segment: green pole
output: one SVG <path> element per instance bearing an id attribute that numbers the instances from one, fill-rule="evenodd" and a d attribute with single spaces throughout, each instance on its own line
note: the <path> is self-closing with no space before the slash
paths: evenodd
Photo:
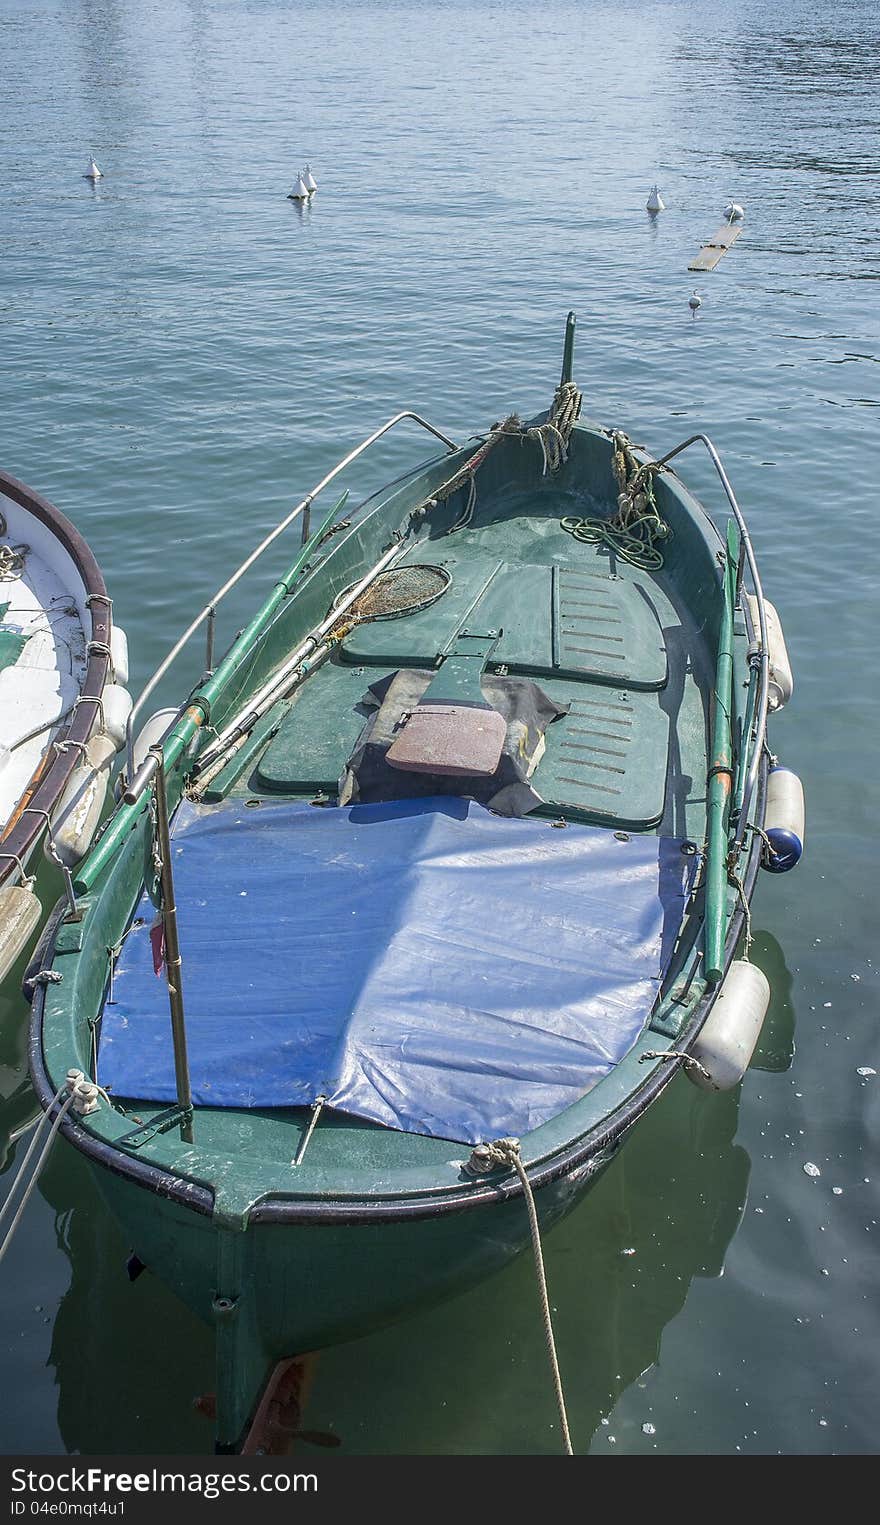
<path id="1" fill-rule="evenodd" d="M 710 984 L 717 984 L 722 977 L 726 924 L 728 833 L 733 776 L 732 763 L 733 633 L 739 534 L 732 520 L 728 526 L 726 555 L 722 583 L 723 602 L 718 642 L 713 713 L 711 759 L 708 777 L 707 800 L 707 850 L 704 937 L 705 977 Z"/>

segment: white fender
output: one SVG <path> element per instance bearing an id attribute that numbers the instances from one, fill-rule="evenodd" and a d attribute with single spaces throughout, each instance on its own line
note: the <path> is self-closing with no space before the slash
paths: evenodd
<path id="1" fill-rule="evenodd" d="M 74 868 L 85 855 L 97 829 L 105 803 L 111 767 L 117 748 L 111 736 L 98 733 L 92 736 L 86 745 L 82 761 L 75 767 L 52 817 L 52 838 L 58 856 L 66 867 Z M 46 857 L 53 861 L 48 833 L 43 844 Z"/>
<path id="2" fill-rule="evenodd" d="M 711 1091 L 729 1091 L 742 1080 L 757 1043 L 770 1001 L 770 987 L 765 975 L 756 965 L 738 959 L 731 964 L 710 1013 L 689 1053 L 703 1067 L 704 1073 L 692 1064 L 685 1067 L 688 1077 L 700 1088 Z"/>
<path id="3" fill-rule="evenodd" d="M 4 981 L 11 968 L 22 953 L 42 918 L 42 905 L 31 887 L 23 885 L 8 885 L 0 889 L 0 982 Z"/>
<path id="4" fill-rule="evenodd" d="M 779 615 L 774 605 L 765 599 L 765 616 L 766 620 L 769 666 L 769 681 L 768 690 L 769 708 L 773 713 L 784 707 L 793 694 L 793 675 Z M 757 601 L 750 593 L 747 597 L 756 638 L 759 632 Z"/>
<path id="5" fill-rule="evenodd" d="M 121 684 L 114 683 L 105 686 L 102 694 L 103 714 L 103 732 L 113 740 L 117 751 L 125 743 L 127 722 L 133 706 L 131 695 Z"/>
<path id="6" fill-rule="evenodd" d="M 150 748 L 163 740 L 172 723 L 179 714 L 179 710 L 174 708 L 165 708 L 155 712 L 148 718 L 135 738 L 133 745 L 135 772 L 145 760 Z M 117 780 L 115 791 L 116 798 L 119 799 L 127 781 L 124 769 Z"/>
<path id="7" fill-rule="evenodd" d="M 764 830 L 768 843 L 762 856 L 762 866 L 772 872 L 786 872 L 797 865 L 803 853 L 805 841 L 805 800 L 802 782 L 792 770 L 776 765 L 769 771 L 764 823 Z"/>
<path id="8" fill-rule="evenodd" d="M 112 675 L 114 683 L 124 686 L 128 683 L 129 675 L 129 664 L 128 645 L 126 633 L 121 626 L 113 624 L 111 631 L 110 642 Z"/>

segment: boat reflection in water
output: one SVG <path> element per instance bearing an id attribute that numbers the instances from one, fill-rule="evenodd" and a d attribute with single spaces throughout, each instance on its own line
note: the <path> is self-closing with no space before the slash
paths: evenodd
<path id="1" fill-rule="evenodd" d="M 708 1096 L 678 1077 L 577 1210 L 546 1238 L 547 1270 L 575 1448 L 582 1452 L 621 1394 L 658 1359 L 663 1330 L 682 1308 L 694 1277 L 717 1277 L 743 1212 L 750 1173 L 749 1155 L 735 1140 L 740 1091 Z M 443 1306 L 358 1341 L 326 1350 L 317 1359 L 304 1425 L 339 1436 L 344 1453 L 555 1453 L 559 1445 L 531 1257 L 526 1253 L 497 1277 Z M 212 1334 L 149 1271 L 131 1283 L 125 1267 L 129 1249 L 99 1197 L 85 1162 L 71 1151 L 58 1150 L 40 1188 L 56 1212 L 58 1244 L 70 1261 L 72 1280 L 57 1313 L 49 1360 L 57 1372 L 59 1429 L 68 1450 L 89 1453 L 208 1452 L 212 1426 L 190 1401 L 214 1387 Z"/>
<path id="2" fill-rule="evenodd" d="M 40 1116 L 40 1108 L 27 1074 L 27 1032 L 29 1011 L 20 991 L 21 980 L 28 962 L 27 950 L 19 958 L 0 985 L 0 1172 L 5 1172 L 13 1162 L 11 1156 L 14 1144 Z M 4 1182 L 0 1190 L 0 1196 L 4 1196 L 10 1182 Z"/>
<path id="3" fill-rule="evenodd" d="M 770 1072 L 782 1072 L 790 1069 L 795 1053 L 795 1013 L 792 998 L 792 976 L 786 965 L 782 948 L 773 936 L 765 932 L 756 932 L 752 946 L 752 958 L 764 971 L 771 985 L 772 999 L 761 1034 L 749 1068 Z"/>

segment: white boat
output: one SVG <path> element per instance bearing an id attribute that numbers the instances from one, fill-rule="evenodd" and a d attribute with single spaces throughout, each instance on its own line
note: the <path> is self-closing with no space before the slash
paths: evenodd
<path id="1" fill-rule="evenodd" d="M 130 700 L 127 691 L 127 653 L 124 631 L 112 627 L 112 604 L 92 552 L 71 523 L 47 499 L 0 470 L 0 982 L 24 950 L 42 918 L 42 906 L 34 888 L 36 852 L 41 843 L 58 866 L 69 871 L 88 849 L 102 812 L 110 764 L 123 736 Z"/>

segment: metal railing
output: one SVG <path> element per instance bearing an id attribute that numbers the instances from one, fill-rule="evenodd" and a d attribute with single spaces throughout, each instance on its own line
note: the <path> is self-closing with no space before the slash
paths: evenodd
<path id="1" fill-rule="evenodd" d="M 214 631 L 217 606 L 265 551 L 299 516 L 303 516 L 303 542 L 308 538 L 310 511 L 314 500 L 340 473 L 397 424 L 407 419 L 413 420 L 447 446 L 451 453 L 460 447 L 446 435 L 413 411 L 405 410 L 394 416 L 351 451 L 332 469 L 260 543 L 213 596 L 188 627 L 143 688 L 129 715 L 126 728 L 127 774 L 129 781 L 134 781 L 134 722 L 152 693 L 178 656 L 202 624 L 207 621 L 207 667 L 213 666 Z"/>
<path id="2" fill-rule="evenodd" d="M 734 847 L 737 851 L 741 848 L 748 821 L 748 812 L 755 786 L 765 743 L 769 700 L 769 647 L 764 596 L 747 525 L 717 451 L 707 435 L 699 433 L 690 437 L 656 460 L 655 466 L 662 467 L 696 442 L 703 444 L 718 474 L 740 534 L 742 551 L 750 573 L 758 616 L 760 649 L 758 655 L 759 683 L 751 727 L 754 737 L 736 827 Z M 738 597 L 742 584 L 742 557 L 737 573 L 736 593 Z M 747 739 L 744 733 L 743 746 Z"/>

